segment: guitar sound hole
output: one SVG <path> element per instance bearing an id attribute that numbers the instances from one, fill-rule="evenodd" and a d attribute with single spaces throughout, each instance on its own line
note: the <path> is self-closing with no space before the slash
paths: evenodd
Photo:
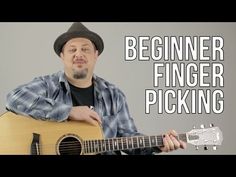
<path id="1" fill-rule="evenodd" d="M 81 145 L 80 140 L 75 137 L 73 137 L 69 136 L 71 137 L 66 137 L 61 140 L 58 146 L 59 155 L 80 155 L 81 153 Z"/>

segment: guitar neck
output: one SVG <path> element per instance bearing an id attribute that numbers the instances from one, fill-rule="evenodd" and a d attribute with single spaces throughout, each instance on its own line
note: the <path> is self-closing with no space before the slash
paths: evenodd
<path id="1" fill-rule="evenodd" d="M 88 140 L 83 142 L 84 153 L 86 154 L 95 153 L 99 153 L 111 151 L 125 150 L 142 148 L 153 147 L 162 147 L 163 145 L 163 139 L 162 135 L 158 135 L 156 136 L 143 136 L 125 137 L 113 138 L 94 140 Z M 182 134 L 179 134 L 176 138 L 185 142 L 187 142 L 186 132 Z"/>

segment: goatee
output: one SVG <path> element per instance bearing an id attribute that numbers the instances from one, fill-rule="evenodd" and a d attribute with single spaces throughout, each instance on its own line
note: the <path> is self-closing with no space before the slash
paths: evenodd
<path id="1" fill-rule="evenodd" d="M 88 73 L 88 69 L 87 68 L 80 71 L 74 71 L 73 76 L 74 79 L 85 79 L 86 78 Z"/>

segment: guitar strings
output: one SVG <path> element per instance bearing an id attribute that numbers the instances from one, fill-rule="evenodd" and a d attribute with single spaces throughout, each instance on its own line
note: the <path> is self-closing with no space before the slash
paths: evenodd
<path id="1" fill-rule="evenodd" d="M 113 139 L 101 139 L 97 140 L 87 140 L 82 142 L 78 147 L 78 142 L 72 141 L 64 142 L 60 147 L 61 150 L 75 150 L 75 148 L 80 149 L 84 148 L 85 152 L 90 153 L 98 151 L 101 152 L 108 149 L 111 150 L 116 150 L 114 143 L 115 142 L 111 140 Z M 121 143 L 120 147 L 122 147 L 122 143 L 123 145 L 123 147 L 119 149 L 132 149 L 139 148 L 137 145 L 138 143 L 136 142 L 135 144 L 134 142 L 130 144 L 125 142 L 129 137 L 125 137 L 127 138 L 125 139 L 120 138 L 116 140 Z M 39 148 L 45 150 L 50 149 L 50 147 L 54 147 L 59 145 L 57 144 L 58 145 L 49 143 L 47 144 L 39 144 Z M 160 140 L 162 140 L 162 137 L 157 136 L 157 141 Z M 155 146 L 145 146 L 148 147 L 153 147 Z M 37 148 L 33 147 L 32 147 L 33 150 Z M 106 148 L 103 147 L 105 144 Z M 115 146 L 118 147 L 119 147 L 119 145 Z M 159 145 L 154 145 L 157 146 Z M 101 151 L 98 150 L 100 149 Z M 147 144 L 146 142 L 145 144 Z M 150 145 L 150 143 L 148 144 Z M 102 142 L 104 143 L 101 143 Z M 130 146 L 131 145 L 133 146 Z"/>
<path id="2" fill-rule="evenodd" d="M 84 152 L 88 153 L 97 152 L 102 152 L 109 149 L 110 150 L 114 150 L 121 149 L 119 150 L 132 149 L 141 148 L 139 142 L 139 138 L 143 139 L 142 140 L 142 144 L 146 147 L 153 147 L 162 145 L 164 145 L 157 142 L 163 142 L 162 136 L 152 136 L 156 138 L 155 144 L 151 143 L 151 136 L 137 136 L 135 137 L 136 141 L 134 141 L 134 137 L 124 137 L 118 138 L 112 139 L 114 138 L 91 140 L 81 141 L 71 141 L 63 142 L 63 144 L 55 144 L 51 143 L 45 144 L 39 144 L 39 148 L 45 150 L 50 149 L 50 147 L 56 147 L 56 146 L 60 147 L 60 150 L 79 150 L 84 149 Z M 37 147 L 32 147 L 33 151 Z"/>
<path id="3" fill-rule="evenodd" d="M 120 145 L 116 145 L 115 146 L 114 141 L 108 141 L 113 139 L 97 140 L 89 140 L 85 141 L 81 144 L 78 144 L 78 142 L 72 141 L 65 142 L 61 145 L 60 146 L 60 150 L 80 150 L 83 148 L 84 148 L 84 152 L 88 153 L 97 152 L 102 152 L 108 150 L 106 149 L 113 150 L 117 150 L 134 149 L 141 148 L 143 147 L 139 147 L 137 141 L 135 144 L 134 142 L 130 144 L 128 143 L 127 142 L 124 149 L 124 141 L 121 144 L 121 141 L 126 139 L 119 138 L 121 139 L 115 139 L 118 141 L 120 140 Z M 144 140 L 145 146 L 146 147 L 150 147 L 159 146 L 161 145 L 152 145 L 150 141 L 146 139 Z M 162 140 L 162 137 L 157 137 L 158 140 Z M 45 144 L 44 147 L 46 146 Z M 103 144 L 102 142 L 103 140 Z M 48 143 L 47 145 L 49 145 Z M 146 145 L 147 144 L 149 145 Z"/>

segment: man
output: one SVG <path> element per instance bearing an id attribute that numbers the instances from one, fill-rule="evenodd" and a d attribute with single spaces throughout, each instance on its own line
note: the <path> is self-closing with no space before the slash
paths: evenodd
<path id="1" fill-rule="evenodd" d="M 54 43 L 54 49 L 56 53 L 61 59 L 64 65 L 64 72 L 60 71 L 51 75 L 43 76 L 36 78 L 29 83 L 18 87 L 7 95 L 7 109 L 19 114 L 28 115 L 36 119 L 50 120 L 59 122 L 69 120 L 83 121 L 92 124 L 100 123 L 102 125 L 105 138 L 132 136 L 140 135 L 137 130 L 133 120 L 130 116 L 128 106 L 126 102 L 125 96 L 122 91 L 114 85 L 97 76 L 93 72 L 99 55 L 103 52 L 104 46 L 102 38 L 97 34 L 89 30 L 81 23 L 76 22 L 72 24 L 68 31 L 59 36 Z M 147 148 L 131 150 L 127 150 L 126 153 L 131 154 L 151 154 L 154 152 L 166 152 L 186 147 L 185 143 L 176 139 L 177 133 L 173 131 L 166 133 L 163 139 L 164 146 L 160 148 Z M 114 152 L 107 152 L 106 154 L 114 154 Z"/>

